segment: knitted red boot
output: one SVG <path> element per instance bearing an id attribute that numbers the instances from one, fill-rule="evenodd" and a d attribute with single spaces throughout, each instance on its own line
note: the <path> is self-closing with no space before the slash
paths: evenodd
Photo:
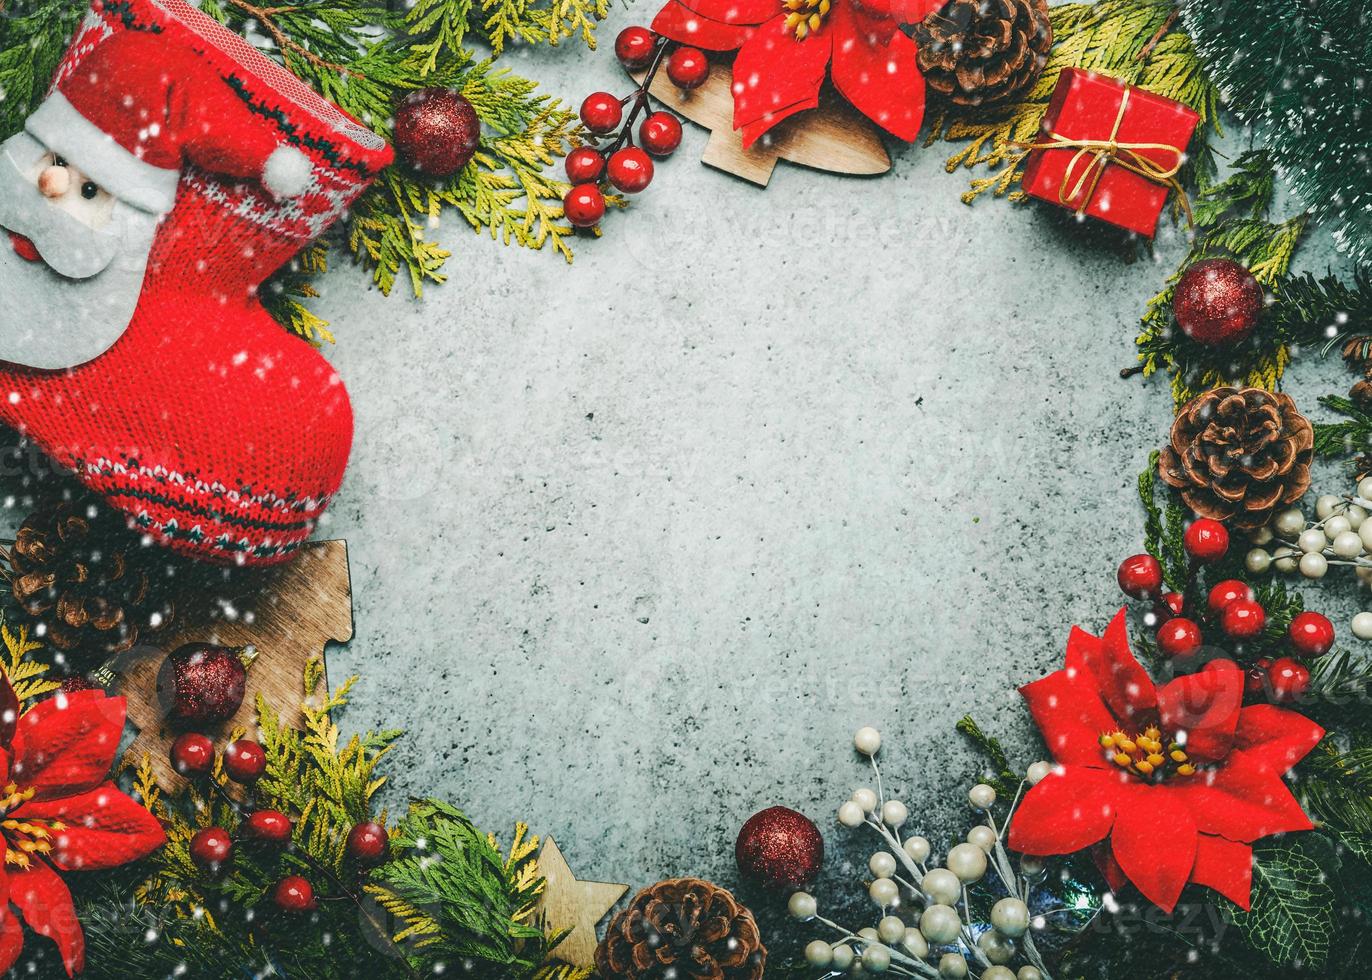
<path id="1" fill-rule="evenodd" d="M 315 348 L 282 330 L 262 309 L 256 293 L 263 280 L 334 222 L 392 158 L 384 141 L 183 0 L 97 0 L 68 50 L 50 95 L 0 154 L 0 226 L 11 233 L 0 268 L 0 356 L 36 367 L 0 362 L 0 420 L 20 430 L 158 541 L 187 554 L 219 562 L 266 563 L 284 560 L 307 538 L 342 479 L 352 437 L 352 413 L 342 382 Z M 53 337 L 63 330 L 74 367 L 54 372 Z M 74 304 L 65 317 L 44 318 L 70 294 Z"/>

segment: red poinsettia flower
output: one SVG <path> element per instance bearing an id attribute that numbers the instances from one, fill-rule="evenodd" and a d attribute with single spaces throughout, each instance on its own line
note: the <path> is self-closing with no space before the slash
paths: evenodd
<path id="1" fill-rule="evenodd" d="M 714 51 L 738 51 L 733 67 L 734 128 L 742 131 L 744 147 L 749 147 L 776 124 L 798 112 L 816 107 L 827 71 L 836 89 L 859 111 L 896 137 L 910 142 L 917 136 L 923 117 L 925 98 L 924 81 L 916 63 L 916 44 L 898 29 L 900 23 L 916 23 L 941 6 L 940 0 L 669 0 L 653 21 L 652 30 L 674 40 Z"/>
<path id="2" fill-rule="evenodd" d="M 0 843 L 5 856 L 0 875 L 0 972 L 8 971 L 20 955 L 25 940 L 19 917 L 35 932 L 56 941 L 69 975 L 84 967 L 84 937 L 70 893 L 58 872 L 111 868 L 146 856 L 166 840 L 160 823 L 146 809 L 117 788 L 108 778 L 124 728 L 125 701 L 94 690 L 60 694 L 40 702 L 21 716 L 10 683 L 0 673 Z"/>
<path id="3" fill-rule="evenodd" d="M 1248 910 L 1252 879 L 1252 842 L 1271 834 L 1312 829 L 1311 823 L 1282 777 L 1322 739 L 1324 730 L 1296 712 L 1268 705 L 1243 706 L 1243 672 L 1230 660 L 1213 661 L 1202 670 L 1157 688 L 1129 650 L 1124 610 L 1119 611 L 1101 639 L 1074 628 L 1067 644 L 1065 668 L 1020 689 L 1058 766 L 1027 793 L 1011 822 L 1009 846 L 1023 853 L 1042 856 L 1066 854 L 1090 847 L 1113 890 L 1131 881 L 1147 899 L 1170 913 L 1188 881 L 1208 886 Z"/>

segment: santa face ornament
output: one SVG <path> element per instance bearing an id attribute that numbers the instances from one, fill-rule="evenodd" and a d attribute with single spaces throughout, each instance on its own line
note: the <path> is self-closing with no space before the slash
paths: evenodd
<path id="1" fill-rule="evenodd" d="M 0 359 L 34 368 L 59 369 L 79 365 L 104 353 L 123 333 L 135 310 L 159 217 L 109 193 L 80 167 L 80 159 L 68 159 L 23 130 L 0 146 L 0 269 Z"/>

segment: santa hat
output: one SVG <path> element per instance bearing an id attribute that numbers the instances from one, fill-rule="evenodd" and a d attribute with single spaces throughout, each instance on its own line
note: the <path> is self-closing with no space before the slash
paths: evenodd
<path id="1" fill-rule="evenodd" d="M 184 163 L 233 179 L 259 182 L 277 199 L 300 196 L 308 189 L 313 165 L 276 123 L 256 116 L 252 107 L 234 87 L 234 77 L 223 78 L 200 54 L 186 47 L 168 46 L 156 32 L 129 31 L 107 38 L 65 77 L 27 120 L 25 129 L 54 153 L 65 158 L 115 197 L 157 215 L 171 210 Z"/>

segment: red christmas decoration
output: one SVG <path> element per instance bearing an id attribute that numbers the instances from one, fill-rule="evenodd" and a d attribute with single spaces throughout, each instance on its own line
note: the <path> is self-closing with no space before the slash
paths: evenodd
<path id="1" fill-rule="evenodd" d="M 1264 305 L 1263 289 L 1251 272 L 1239 262 L 1218 258 L 1196 262 L 1184 272 L 1174 291 L 1173 310 L 1178 326 L 1187 337 L 1200 343 L 1214 346 L 1233 344 L 1249 336 L 1258 324 Z"/>
<path id="2" fill-rule="evenodd" d="M 1311 675 L 1306 667 L 1294 659 L 1284 657 L 1274 660 L 1267 669 L 1268 682 L 1272 700 L 1279 702 L 1292 702 L 1300 699 L 1307 693 L 1311 682 Z"/>
<path id="3" fill-rule="evenodd" d="M 1184 658 L 1194 655 L 1202 646 L 1202 634 L 1199 626 L 1192 620 L 1178 616 L 1170 619 L 1161 626 L 1157 634 L 1157 642 L 1160 651 L 1169 658 Z"/>
<path id="4" fill-rule="evenodd" d="M 681 142 L 683 135 L 682 125 L 675 115 L 659 110 L 646 117 L 639 130 L 639 139 L 644 149 L 652 155 L 660 157 L 668 156 L 677 149 Z"/>
<path id="5" fill-rule="evenodd" d="M 1307 611 L 1299 614 L 1292 620 L 1288 633 L 1293 648 L 1299 656 L 1309 657 L 1322 656 L 1332 648 L 1335 638 L 1334 627 L 1328 618 L 1318 613 Z"/>
<path id="6" fill-rule="evenodd" d="M 900 31 L 893 0 L 834 0 L 830 3 L 804 2 L 794 9 L 781 6 L 775 0 L 669 0 L 652 22 L 656 34 L 713 51 L 738 51 L 734 63 L 734 128 L 742 131 L 744 147 L 749 147 L 780 122 L 796 113 L 816 108 L 826 75 L 843 98 L 879 126 L 904 141 L 914 141 L 922 122 L 925 102 L 924 79 L 918 68 L 915 43 Z M 943 5 L 941 0 L 917 0 L 899 5 L 900 21 L 915 23 Z"/>
<path id="7" fill-rule="evenodd" d="M 1227 529 L 1218 521 L 1207 518 L 1200 518 L 1191 523 L 1185 530 L 1183 538 L 1183 547 L 1187 554 L 1196 561 L 1204 563 L 1212 563 L 1222 558 L 1228 550 L 1229 536 Z"/>
<path id="8" fill-rule="evenodd" d="M 243 829 L 245 835 L 255 840 L 274 845 L 281 845 L 290 841 L 293 831 L 293 824 L 287 815 L 275 810 L 259 810 L 252 813 L 244 820 Z"/>
<path id="9" fill-rule="evenodd" d="M 611 183 L 620 191 L 626 193 L 638 193 L 647 188 L 653 178 L 653 164 L 651 159 L 643 149 L 630 146 L 617 150 L 608 161 L 608 176 Z"/>
<path id="10" fill-rule="evenodd" d="M 605 160 L 602 154 L 593 147 L 583 146 L 571 151 L 565 159 L 565 168 L 568 179 L 573 185 L 597 182 L 605 170 Z"/>
<path id="11" fill-rule="evenodd" d="M 259 743 L 248 739 L 239 739 L 229 744 L 223 754 L 223 768 L 231 779 L 243 785 L 249 785 L 257 781 L 264 774 L 266 766 L 266 755 Z"/>
<path id="12" fill-rule="evenodd" d="M 697 48 L 687 46 L 677 48 L 668 59 L 667 72 L 669 79 L 681 89 L 690 90 L 700 87 L 708 79 L 710 67 L 707 57 Z"/>
<path id="13" fill-rule="evenodd" d="M 1250 639 L 1261 634 L 1266 624 L 1265 610 L 1257 601 L 1246 598 L 1238 598 L 1227 604 L 1220 615 L 1221 628 L 1226 635 L 1235 639 Z"/>
<path id="14" fill-rule="evenodd" d="M 375 822 L 365 822 L 355 826 L 350 830 L 346 842 L 347 854 L 360 864 L 373 865 L 381 863 L 387 858 L 389 838 L 384 826 Z"/>
<path id="15" fill-rule="evenodd" d="M 594 92 L 586 97 L 580 108 L 580 119 L 589 131 L 598 135 L 604 135 L 613 132 L 619 125 L 623 116 L 623 103 L 609 92 Z"/>
<path id="16" fill-rule="evenodd" d="M 420 172 L 437 177 L 450 177 L 464 168 L 470 161 L 479 146 L 480 122 L 474 107 L 459 93 L 445 88 L 429 88 L 410 93 L 395 112 L 394 143 L 403 160 Z"/>
<path id="17" fill-rule="evenodd" d="M 774 806 L 755 813 L 743 826 L 736 839 L 735 854 L 740 873 L 747 879 L 765 887 L 779 890 L 801 888 L 813 881 L 822 866 L 824 854 L 823 839 L 814 823 L 800 812 L 781 806 Z"/>
<path id="18" fill-rule="evenodd" d="M 0 913 L 0 972 L 7 971 L 16 963 L 25 942 L 21 922 L 27 922 L 32 930 L 55 941 L 69 975 L 84 967 L 84 937 L 70 893 L 58 872 L 110 869 L 145 857 L 164 843 L 165 835 L 159 822 L 141 805 L 122 792 L 109 778 L 124 726 L 126 700 L 95 690 L 54 695 L 0 726 L 0 785 L 5 785 L 0 843 L 7 856 L 0 871 Z M 0 704 L 18 705 L 9 681 L 0 673 Z"/>
<path id="19" fill-rule="evenodd" d="M 170 750 L 170 760 L 173 768 L 178 774 L 190 778 L 206 775 L 212 770 L 215 752 L 213 741 L 201 733 L 184 733 L 175 739 Z"/>
<path id="20" fill-rule="evenodd" d="M 232 856 L 233 844 L 227 831 L 219 827 L 209 827 L 198 831 L 191 839 L 189 846 L 190 857 L 195 864 L 203 870 L 219 870 Z"/>
<path id="21" fill-rule="evenodd" d="M 1147 899 L 1170 913 L 1188 881 L 1210 887 L 1245 909 L 1250 908 L 1253 842 L 1271 834 L 1312 829 L 1312 824 L 1282 778 L 1324 735 L 1323 729 L 1297 713 L 1269 705 L 1243 706 L 1244 674 L 1232 661 L 1214 661 L 1201 671 L 1157 687 L 1129 650 L 1125 613 L 1121 609 L 1100 639 L 1074 627 L 1068 641 L 1064 668 L 1020 689 L 1058 766 L 1026 794 L 1010 825 L 1009 846 L 1020 853 L 1042 856 L 1068 854 L 1089 848 L 1113 890 L 1132 882 Z M 1184 730 L 1184 747 L 1173 737 Z"/>
<path id="22" fill-rule="evenodd" d="M 1207 605 L 1211 613 L 1218 615 L 1232 602 L 1239 599 L 1252 600 L 1256 597 L 1253 589 L 1241 580 L 1230 579 L 1221 581 L 1211 588 L 1207 600 Z"/>
<path id="23" fill-rule="evenodd" d="M 1163 575 L 1160 563 L 1149 554 L 1138 554 L 1125 559 L 1120 565 L 1117 572 L 1117 582 L 1124 593 L 1136 599 L 1148 598 L 1159 594 L 1163 585 Z"/>
<path id="24" fill-rule="evenodd" d="M 284 912 L 296 914 L 313 910 L 316 906 L 314 890 L 310 882 L 301 876 L 293 875 L 281 879 L 273 890 L 273 901 L 277 908 Z"/>
<path id="25" fill-rule="evenodd" d="M 1162 595 L 1161 600 L 1165 609 L 1169 611 L 1171 615 L 1177 616 L 1182 615 L 1185 607 L 1185 601 L 1184 597 L 1181 593 L 1173 592 L 1167 592 Z"/>
<path id="26" fill-rule="evenodd" d="M 656 37 L 646 28 L 639 26 L 631 26 L 623 29 L 615 40 L 615 54 L 626 70 L 635 71 L 648 67 L 654 57 L 656 46 Z"/>
<path id="27" fill-rule="evenodd" d="M 156 691 L 173 726 L 205 728 L 227 720 L 236 713 L 244 698 L 247 669 L 256 653 L 209 644 L 193 643 L 181 646 L 167 657 L 159 670 Z"/>
<path id="28" fill-rule="evenodd" d="M 598 223 L 605 214 L 606 204 L 603 194 L 594 183 L 586 183 L 573 187 L 563 201 L 564 213 L 570 223 L 577 227 L 592 227 Z"/>

